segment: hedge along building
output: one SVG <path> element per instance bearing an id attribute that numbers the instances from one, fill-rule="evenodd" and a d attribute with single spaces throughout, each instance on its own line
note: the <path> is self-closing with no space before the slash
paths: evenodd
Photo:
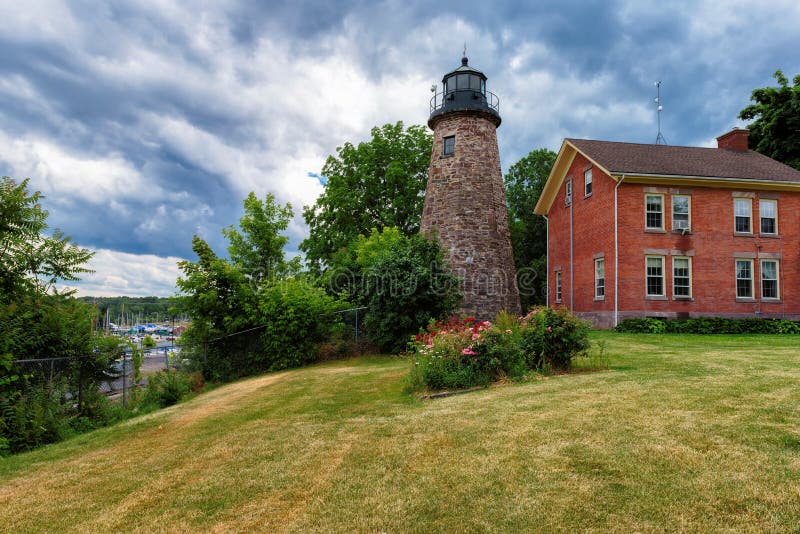
<path id="1" fill-rule="evenodd" d="M 468 59 L 463 56 L 461 66 L 443 77 L 443 88 L 431 100 L 431 111 L 428 125 L 433 131 L 434 138 L 420 232 L 425 235 L 438 238 L 446 252 L 450 270 L 462 280 L 462 312 L 480 319 L 492 319 L 501 310 L 519 314 L 520 304 L 508 224 L 505 193 L 503 188 L 496 131 L 501 122 L 498 97 L 486 89 L 486 75 L 468 65 Z"/>

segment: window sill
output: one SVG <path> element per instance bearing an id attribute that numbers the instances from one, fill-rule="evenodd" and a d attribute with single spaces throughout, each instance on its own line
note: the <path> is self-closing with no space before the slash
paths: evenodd
<path id="1" fill-rule="evenodd" d="M 734 232 L 733 236 L 734 235 L 736 237 L 755 237 L 755 235 L 751 232 Z"/>
<path id="2" fill-rule="evenodd" d="M 762 234 L 758 235 L 763 238 L 778 239 L 779 239 L 782 237 L 778 234 Z"/>
<path id="3" fill-rule="evenodd" d="M 454 157 L 454 154 L 443 154 L 438 158 L 443 159 L 450 158 Z"/>
<path id="4" fill-rule="evenodd" d="M 755 303 L 757 302 L 755 298 L 740 297 L 736 297 L 735 301 L 738 303 Z"/>
<path id="5" fill-rule="evenodd" d="M 591 197 L 592 195 L 592 193 L 589 193 L 584 195 L 584 199 L 587 199 Z"/>
<path id="6" fill-rule="evenodd" d="M 644 232 L 645 231 L 647 233 L 655 233 L 664 234 L 667 232 L 666 231 L 662 229 L 650 228 L 645 228 Z"/>
<path id="7" fill-rule="evenodd" d="M 682 229 L 675 229 L 671 230 L 672 235 L 673 234 L 680 235 L 692 235 L 692 230 L 688 228 L 684 230 Z"/>
<path id="8" fill-rule="evenodd" d="M 562 300 L 560 299 L 556 299 L 555 302 L 557 304 L 562 304 Z"/>
<path id="9" fill-rule="evenodd" d="M 668 300 L 666 296 L 653 296 L 647 295 L 645 298 L 645 300 L 661 301 L 666 301 Z"/>
<path id="10" fill-rule="evenodd" d="M 690 296 L 673 296 L 673 300 L 675 301 L 694 302 L 694 298 Z"/>
<path id="11" fill-rule="evenodd" d="M 603 296 L 599 297 L 595 297 L 594 300 L 595 302 L 604 301 L 605 299 L 605 297 Z"/>
<path id="12" fill-rule="evenodd" d="M 762 298 L 762 303 L 767 304 L 782 304 L 783 302 L 781 298 Z"/>

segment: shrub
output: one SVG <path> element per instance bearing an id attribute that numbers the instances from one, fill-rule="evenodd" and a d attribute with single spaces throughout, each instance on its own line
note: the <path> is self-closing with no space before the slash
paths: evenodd
<path id="1" fill-rule="evenodd" d="M 371 341 L 385 351 L 400 352 L 405 348 L 408 338 L 417 332 L 432 319 L 444 317 L 453 312 L 460 301 L 459 280 L 446 270 L 442 250 L 438 243 L 420 235 L 402 236 L 396 228 L 386 228 L 381 232 L 373 231 L 369 238 L 361 237 L 353 245 L 356 249 L 356 261 L 362 272 L 361 298 L 368 309 L 364 322 L 364 327 Z"/>
<path id="2" fill-rule="evenodd" d="M 203 376 L 200 371 L 195 371 L 188 374 L 186 379 L 189 389 L 194 393 L 200 393 L 205 387 L 205 381 Z"/>
<path id="3" fill-rule="evenodd" d="M 733 319 L 714 317 L 700 317 L 702 318 L 680 319 L 632 318 L 621 321 L 614 330 L 618 332 L 635 333 L 672 333 L 695 334 L 800 334 L 800 322 L 783 319 L 750 318 L 740 319 Z"/>
<path id="4" fill-rule="evenodd" d="M 487 384 L 507 377 L 516 379 L 533 370 L 569 368 L 573 357 L 586 352 L 589 347 L 588 334 L 589 324 L 578 319 L 565 309 L 537 308 L 524 317 L 518 318 L 507 314 L 499 315 L 496 325 L 489 322 L 476 322 L 471 317 L 460 320 L 453 318 L 446 322 L 434 322 L 411 342 L 412 368 L 408 381 L 408 389 L 415 390 L 426 388 L 431 390 L 458 389 Z"/>
<path id="5" fill-rule="evenodd" d="M 264 363 L 266 370 L 277 370 L 301 365 L 316 361 L 318 345 L 340 335 L 344 327 L 341 317 L 337 312 L 347 304 L 326 294 L 324 290 L 301 279 L 288 279 L 266 289 L 259 297 L 259 309 L 267 326 L 264 330 L 262 336 Z"/>
<path id="6" fill-rule="evenodd" d="M 255 297 L 257 309 L 252 311 L 253 323 L 258 326 L 243 334 L 231 336 L 206 345 L 198 345 L 185 353 L 193 360 L 191 368 L 202 370 L 204 376 L 212 380 L 226 381 L 263 372 L 295 367 L 316 361 L 318 345 L 337 338 L 344 326 L 338 311 L 347 304 L 330 296 L 322 289 L 299 278 L 291 278 L 264 285 Z"/>
<path id="7" fill-rule="evenodd" d="M 521 345 L 529 367 L 534 368 L 549 367 L 557 369 L 569 369 L 573 357 L 586 351 L 589 347 L 588 334 L 591 328 L 588 322 L 580 320 L 565 308 L 554 309 L 547 307 L 537 307 L 521 319 Z"/>
<path id="8" fill-rule="evenodd" d="M 143 402 L 145 405 L 149 404 L 153 404 L 163 408 L 178 403 L 190 390 L 190 386 L 187 374 L 174 370 L 162 370 L 150 376 Z"/>
<path id="9" fill-rule="evenodd" d="M 487 352 L 474 350 L 479 342 L 483 341 L 484 333 L 492 325 L 489 323 L 475 322 L 473 318 L 460 319 L 452 318 L 446 322 L 432 322 L 425 333 L 418 334 L 412 344 L 416 356 L 413 360 L 410 383 L 433 390 L 452 389 L 460 389 L 489 384 L 490 378 L 486 364 L 491 357 Z"/>
<path id="10" fill-rule="evenodd" d="M 142 343 L 142 348 L 147 349 L 157 348 L 157 343 L 154 338 L 150 335 L 148 334 L 143 338 Z"/>
<path id="11" fill-rule="evenodd" d="M 623 320 L 619 322 L 615 329 L 617 332 L 638 333 L 663 333 L 667 330 L 663 320 L 646 317 L 644 318 L 632 318 Z"/>

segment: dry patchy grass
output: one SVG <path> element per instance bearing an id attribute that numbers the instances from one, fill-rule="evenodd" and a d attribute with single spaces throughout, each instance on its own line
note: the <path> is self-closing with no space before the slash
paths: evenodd
<path id="1" fill-rule="evenodd" d="M 611 368 L 605 372 L 558 376 L 431 401 L 420 401 L 401 393 L 407 362 L 398 358 L 363 358 L 259 377 L 214 390 L 187 403 L 20 456 L 0 460 L 0 529 L 7 531 L 305 531 L 622 531 L 794 531 L 800 523 L 800 361 L 797 338 L 772 336 L 657 336 L 596 333 L 594 338 L 605 342 Z"/>

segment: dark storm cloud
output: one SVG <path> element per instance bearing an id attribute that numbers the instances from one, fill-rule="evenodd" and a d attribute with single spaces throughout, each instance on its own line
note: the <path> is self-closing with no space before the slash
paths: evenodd
<path id="1" fill-rule="evenodd" d="M 800 71 L 800 59 L 794 51 L 800 10 L 788 1 L 759 6 L 710 2 L 442 2 L 238 2 L 184 5 L 153 0 L 144 4 L 107 5 L 95 2 L 48 2 L 29 8 L 0 5 L 0 17 L 6 21 L 0 49 L 0 172 L 19 178 L 31 176 L 33 186 L 45 192 L 52 221 L 81 244 L 101 250 L 99 265 L 108 270 L 124 261 L 128 278 L 136 277 L 134 268 L 150 273 L 133 284 L 119 285 L 119 277 L 97 278 L 93 291 L 172 292 L 163 283 L 167 256 L 191 257 L 191 235 L 200 234 L 221 254 L 226 253 L 220 229 L 238 220 L 247 191 L 274 192 L 279 202 L 292 202 L 295 212 L 287 252 L 294 253 L 307 231 L 299 212 L 323 190 L 317 174 L 328 155 L 344 142 L 368 139 L 370 127 L 388 122 L 425 123 L 430 86 L 458 64 L 465 41 L 470 63 L 488 74 L 489 88 L 500 96 L 503 123 L 498 132 L 504 170 L 532 149 L 544 146 L 556 150 L 565 136 L 653 143 L 657 134 L 653 82 L 662 79 L 662 131 L 671 144 L 703 145 L 735 124 L 753 88 L 773 83 L 771 73 L 781 67 L 789 76 Z M 161 280 L 147 287 L 146 278 Z"/>

